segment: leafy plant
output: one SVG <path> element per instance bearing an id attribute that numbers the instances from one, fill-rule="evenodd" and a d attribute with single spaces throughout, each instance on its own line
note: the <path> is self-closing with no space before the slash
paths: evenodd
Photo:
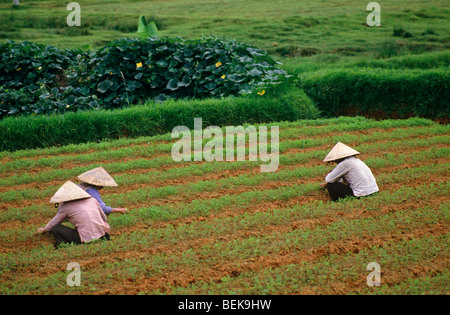
<path id="1" fill-rule="evenodd" d="M 97 85 L 97 95 L 105 101 L 110 106 L 122 104 L 126 101 L 132 103 L 139 99 L 151 98 L 160 101 L 169 98 L 190 98 L 225 97 L 230 95 L 249 94 L 256 90 L 260 90 L 281 82 L 288 77 L 286 72 L 277 67 L 277 63 L 270 58 L 265 52 L 251 46 L 233 41 L 223 41 L 216 38 L 210 38 L 205 40 L 187 41 L 180 38 L 163 38 L 152 37 L 144 39 L 132 39 L 128 38 L 115 41 L 97 53 L 98 64 L 92 71 L 90 81 Z"/>
<path id="2" fill-rule="evenodd" d="M 72 64 L 76 52 L 72 50 L 61 50 L 55 47 L 35 44 L 26 41 L 18 43 L 9 41 L 5 44 L 0 45 L 0 58 L 2 61 L 0 65 L 0 116 L 16 114 L 25 112 L 38 114 L 54 110 L 62 110 L 67 104 L 60 103 L 62 90 L 66 80 L 64 70 Z"/>
<path id="3" fill-rule="evenodd" d="M 114 41 L 102 49 L 85 51 L 79 50 L 63 50 L 50 46 L 37 45 L 27 42 L 10 42 L 0 45 L 1 70 L 0 75 L 0 95 L 2 99 L 0 116 L 24 113 L 32 113 L 36 114 L 74 111 L 82 109 L 115 108 L 126 106 L 150 99 L 161 101 L 171 98 L 197 98 L 234 96 L 256 92 L 262 96 L 269 87 L 283 82 L 289 77 L 266 52 L 249 45 L 232 41 L 226 41 L 215 38 L 187 41 L 180 38 L 166 38 L 151 37 L 143 39 L 125 38 Z M 141 18 L 142 28 L 145 23 L 145 18 Z M 27 97 L 21 96 L 29 93 Z"/>
<path id="4" fill-rule="evenodd" d="M 149 23 L 146 22 L 145 16 L 140 16 L 138 24 L 138 27 L 137 34 L 144 38 L 151 36 L 159 36 L 158 28 L 157 28 L 156 24 L 153 20 Z"/>

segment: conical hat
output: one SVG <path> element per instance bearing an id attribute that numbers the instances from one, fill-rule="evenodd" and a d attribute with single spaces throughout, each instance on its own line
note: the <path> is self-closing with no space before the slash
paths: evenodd
<path id="1" fill-rule="evenodd" d="M 78 180 L 79 179 L 84 182 L 92 185 L 104 187 L 116 187 L 118 186 L 116 182 L 114 180 L 106 171 L 103 167 L 98 167 L 82 174 L 78 176 Z"/>
<path id="2" fill-rule="evenodd" d="M 355 155 L 360 154 L 359 152 L 340 142 L 338 142 L 328 154 L 323 161 L 326 162 L 332 161 Z"/>
<path id="3" fill-rule="evenodd" d="M 89 194 L 72 182 L 70 181 L 66 181 L 68 182 L 64 183 L 51 199 L 50 202 L 53 203 L 60 203 L 75 200 L 87 198 L 91 197 Z"/>

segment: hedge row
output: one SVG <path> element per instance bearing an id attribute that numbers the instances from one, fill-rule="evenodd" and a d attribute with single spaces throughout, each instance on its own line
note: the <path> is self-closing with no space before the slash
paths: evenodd
<path id="1" fill-rule="evenodd" d="M 354 115 L 360 115 L 381 118 L 404 118 L 415 116 L 430 118 L 449 118 L 449 112 L 450 96 L 449 91 L 450 73 L 447 68 L 441 69 L 419 70 L 370 69 L 358 68 L 351 68 L 349 69 L 336 69 L 311 72 L 300 75 L 300 86 L 314 101 L 325 116 Z"/>
<path id="2" fill-rule="evenodd" d="M 313 119 L 319 117 L 319 112 L 316 107 L 303 91 L 297 88 L 282 85 L 263 95 L 251 95 L 218 99 L 168 101 L 163 103 L 154 103 L 113 110 L 93 110 L 62 114 L 13 117 L 9 117 L 0 121 L 0 151 L 10 151 L 99 141 L 124 137 L 150 136 L 170 132 L 175 126 L 182 125 L 193 128 L 194 118 L 202 117 L 204 128 L 211 125 L 224 126 L 237 126 L 245 123 L 256 124 L 280 121 L 294 121 L 300 119 Z"/>
<path id="3" fill-rule="evenodd" d="M 284 84 L 269 90 L 263 95 L 253 95 L 200 100 L 183 100 L 160 103 L 149 102 L 146 105 L 114 110 L 93 110 L 47 116 L 9 117 L 0 121 L 0 150 L 15 150 L 54 146 L 128 137 L 146 136 L 169 132 L 177 125 L 192 127 L 194 117 L 201 117 L 205 126 L 212 125 L 222 126 L 283 121 L 293 121 L 298 119 L 319 117 L 319 109 L 322 117 L 345 115 L 357 115 L 381 118 L 403 118 L 415 116 L 448 120 L 450 99 L 448 89 L 449 75 L 448 68 L 425 70 L 409 70 L 351 68 L 323 70 L 301 74 L 299 84 L 303 90 Z"/>
<path id="4" fill-rule="evenodd" d="M 366 59 L 353 62 L 352 66 L 363 67 L 377 68 L 396 69 L 423 69 L 444 68 L 450 66 L 450 51 L 434 51 L 416 55 L 411 55 L 399 56 L 386 59 Z"/>

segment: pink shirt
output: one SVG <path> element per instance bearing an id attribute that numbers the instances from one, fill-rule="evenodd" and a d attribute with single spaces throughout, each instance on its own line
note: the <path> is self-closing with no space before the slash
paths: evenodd
<path id="1" fill-rule="evenodd" d="M 107 222 L 107 219 L 98 202 L 93 197 L 62 203 L 61 204 L 58 211 L 54 218 L 50 221 L 44 229 L 46 232 L 50 232 L 54 226 L 61 223 L 66 219 L 75 227 L 79 234 L 82 242 L 88 242 L 95 239 L 99 239 L 101 237 L 110 232 L 110 227 Z"/>

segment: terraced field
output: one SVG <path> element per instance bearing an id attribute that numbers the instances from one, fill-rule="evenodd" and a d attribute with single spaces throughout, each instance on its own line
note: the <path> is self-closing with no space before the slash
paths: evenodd
<path id="1" fill-rule="evenodd" d="M 449 294 L 449 201 L 450 141 L 449 126 L 422 119 L 373 121 L 358 117 L 301 121 L 275 124 L 280 127 L 280 165 L 277 172 L 260 173 L 261 161 L 221 162 L 174 162 L 170 154 L 173 141 L 169 134 L 150 138 L 129 139 L 0 154 L 0 294 L 159 294 Z M 115 178 L 120 187 L 102 191 L 104 201 L 111 206 L 128 207 L 130 213 L 123 215 L 111 214 L 112 240 L 78 246 L 70 245 L 54 250 L 51 236 L 35 234 L 56 214 L 48 200 L 67 179 L 77 182 L 76 175 L 101 165 Z M 338 140 L 363 153 L 360 157 L 373 170 L 381 192 L 373 197 L 331 203 L 319 184 L 333 166 L 320 162 Z M 66 280 L 69 273 L 66 268 L 71 261 L 81 265 L 81 286 L 68 287 Z M 381 286 L 369 287 L 367 264 L 377 262 L 381 268 Z"/>

